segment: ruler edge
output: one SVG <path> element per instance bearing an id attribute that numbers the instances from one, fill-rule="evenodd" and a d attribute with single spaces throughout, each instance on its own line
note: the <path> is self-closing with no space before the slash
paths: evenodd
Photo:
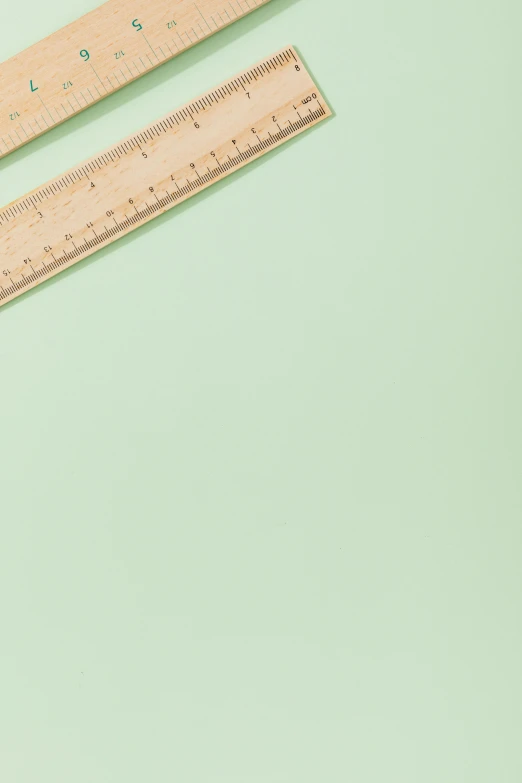
<path id="1" fill-rule="evenodd" d="M 89 104 L 81 108 L 74 113 L 60 120 L 31 138 L 24 140 L 14 148 L 4 153 L 0 153 L 0 162 L 6 158 L 74 118 L 142 78 L 153 71 L 170 62 L 196 46 L 210 39 L 216 34 L 247 17 L 253 12 L 268 4 L 272 0 L 260 0 L 259 4 L 249 9 L 239 18 L 228 21 L 221 27 L 198 41 L 193 42 L 183 50 L 176 53 L 162 61 L 152 66 L 143 73 L 139 74 L 126 82 L 114 88 L 110 93 L 102 95 Z M 64 26 L 53 32 L 4 61 L 0 62 L 0 73 L 3 66 L 44 43 L 75 25 L 112 2 L 112 0 L 108 0 Z"/>
<path id="2" fill-rule="evenodd" d="M 243 161 L 234 169 L 214 182 L 209 183 L 198 191 L 190 194 L 181 201 L 175 203 L 151 216 L 120 236 L 112 238 L 101 245 L 91 252 L 58 269 L 52 271 L 49 275 L 38 281 L 33 282 L 17 294 L 0 303 L 0 309 L 11 304 L 24 297 L 34 289 L 38 288 L 79 264 L 87 261 L 101 251 L 107 248 L 158 218 L 189 200 L 193 197 L 201 194 L 252 163 L 264 157 L 285 144 L 291 139 L 282 139 L 268 150 L 249 160 Z M 334 113 L 296 49 L 293 45 L 288 45 L 265 57 L 225 79 L 216 85 L 172 111 L 176 111 L 219 87 L 223 84 L 239 75 L 256 67 L 267 60 L 282 52 L 291 51 L 297 63 L 302 65 L 313 85 L 318 91 L 324 102 L 323 109 L 325 114 L 311 123 L 308 127 L 302 129 L 292 137 L 294 139 L 318 124 L 333 117 Z M 33 193 L 56 180 L 52 179 L 27 193 L 22 197 L 1 208 L 0 212 L 26 199 Z M 58 177 L 62 177 L 96 157 L 103 154 L 108 150 L 114 149 L 112 145 L 96 155 L 86 159 L 76 166 L 69 169 Z M 159 121 L 149 122 L 145 129 Z M 115 143 L 124 142 L 128 137 Z"/>

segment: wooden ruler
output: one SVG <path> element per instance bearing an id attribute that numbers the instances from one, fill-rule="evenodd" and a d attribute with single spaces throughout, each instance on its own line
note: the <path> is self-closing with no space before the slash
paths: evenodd
<path id="1" fill-rule="evenodd" d="M 202 190 L 329 116 L 331 112 L 294 49 L 289 46 L 119 143 L 0 210 L 0 305 L 4 304 Z M 162 269 L 167 262 L 164 257 L 146 259 L 142 265 L 128 269 L 125 273 L 139 278 L 139 283 L 147 293 L 161 282 Z"/>
<path id="2" fill-rule="evenodd" d="M 110 0 L 100 7 L 0 65 L 0 158 L 6 155 L 197 43 L 264 4 L 269 0 L 135 0 Z"/>

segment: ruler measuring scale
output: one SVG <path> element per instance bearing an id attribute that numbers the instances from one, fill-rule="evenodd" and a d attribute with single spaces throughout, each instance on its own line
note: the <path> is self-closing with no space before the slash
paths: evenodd
<path id="1" fill-rule="evenodd" d="M 0 306 L 8 302 L 114 241 L 331 115 L 331 111 L 293 48 L 289 46 L 147 127 L 0 210 Z M 138 269 L 130 268 L 125 274 L 137 276 L 147 292 L 160 280 L 162 266 L 167 261 L 152 259 Z"/>
<path id="2" fill-rule="evenodd" d="M 110 0 L 103 5 L 0 65 L 0 159 L 93 104 L 264 4 L 269 0 L 137 0 Z"/>

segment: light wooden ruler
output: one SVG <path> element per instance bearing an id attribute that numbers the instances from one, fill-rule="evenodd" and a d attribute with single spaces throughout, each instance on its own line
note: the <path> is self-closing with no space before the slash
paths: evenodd
<path id="1" fill-rule="evenodd" d="M 0 158 L 30 141 L 185 50 L 270 0 L 136 0 L 110 0 L 105 4 L 0 65 Z"/>
<path id="2" fill-rule="evenodd" d="M 331 112 L 294 49 L 289 46 L 119 143 L 0 210 L 0 305 L 4 304 L 202 190 L 329 116 Z M 161 283 L 162 270 L 167 262 L 163 256 L 147 259 L 138 267 L 130 267 L 125 273 L 139 278 L 139 284 L 147 291 Z"/>

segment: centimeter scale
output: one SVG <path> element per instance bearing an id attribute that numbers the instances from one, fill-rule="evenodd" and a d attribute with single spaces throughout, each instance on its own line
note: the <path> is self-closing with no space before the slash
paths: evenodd
<path id="1" fill-rule="evenodd" d="M 287 47 L 163 118 L 0 210 L 0 305 L 4 304 L 223 178 L 331 115 L 331 111 L 293 48 Z M 143 287 L 150 291 L 150 279 L 157 285 L 165 258 L 151 259 L 143 266 L 130 268 L 124 273 L 138 276 Z"/>
<path id="2" fill-rule="evenodd" d="M 180 53 L 264 4 L 270 0 L 171 0 L 110 0 L 103 5 L 0 65 L 0 158 L 8 154 Z"/>

